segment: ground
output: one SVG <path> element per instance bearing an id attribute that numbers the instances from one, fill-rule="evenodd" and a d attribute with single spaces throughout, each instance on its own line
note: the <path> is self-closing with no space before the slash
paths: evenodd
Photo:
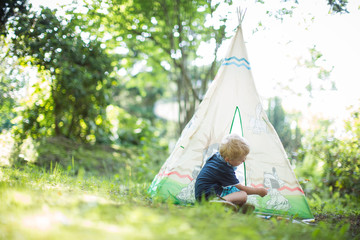
<path id="1" fill-rule="evenodd" d="M 349 209 L 337 206 L 337 210 L 331 205 L 318 209 L 309 202 L 316 219 L 315 224 L 309 225 L 295 222 L 285 218 L 273 217 L 267 220 L 258 217 L 255 213 L 247 215 L 227 210 L 223 205 L 205 204 L 190 206 L 181 206 L 170 203 L 153 201 L 148 195 L 147 190 L 159 166 L 149 167 L 144 171 L 146 162 L 140 161 L 137 152 L 130 149 L 113 148 L 109 146 L 81 146 L 54 139 L 50 139 L 42 144 L 32 146 L 38 153 L 39 162 L 32 162 L 25 156 L 12 167 L 7 164 L 0 166 L 0 239 L 132 239 L 223 239 L 227 238 L 246 239 L 360 239 L 359 226 L 359 209 Z"/>

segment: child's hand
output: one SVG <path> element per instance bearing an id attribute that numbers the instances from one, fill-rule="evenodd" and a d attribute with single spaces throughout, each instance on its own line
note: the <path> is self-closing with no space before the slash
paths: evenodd
<path id="1" fill-rule="evenodd" d="M 258 195 L 260 195 L 262 197 L 266 196 L 268 192 L 265 188 L 257 188 Z"/>

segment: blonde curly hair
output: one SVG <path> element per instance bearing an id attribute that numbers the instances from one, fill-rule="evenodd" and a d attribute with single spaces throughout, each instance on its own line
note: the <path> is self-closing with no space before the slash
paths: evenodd
<path id="1" fill-rule="evenodd" d="M 219 148 L 220 154 L 224 159 L 227 158 L 231 160 L 235 159 L 239 157 L 243 157 L 249 154 L 250 150 L 250 148 L 246 140 L 242 137 L 237 134 L 230 134 L 226 136 L 225 136 L 222 141 Z"/>

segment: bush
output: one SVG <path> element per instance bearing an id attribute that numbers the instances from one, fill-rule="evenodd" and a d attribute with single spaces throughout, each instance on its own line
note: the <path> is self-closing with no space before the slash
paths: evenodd
<path id="1" fill-rule="evenodd" d="M 85 172 L 92 175 L 115 176 L 120 179 L 125 180 L 130 178 L 139 182 L 150 182 L 160 167 L 160 158 L 165 158 L 167 153 L 166 148 L 157 148 L 153 149 L 152 146 L 138 146 L 130 145 L 124 146 L 118 145 L 86 144 L 78 142 L 62 137 L 53 137 L 49 138 L 43 138 L 34 140 L 29 138 L 24 141 L 16 153 L 14 165 L 25 164 L 33 164 L 51 170 L 55 168 L 60 168 L 69 171 L 76 175 Z"/>
<path id="2" fill-rule="evenodd" d="M 302 151 L 303 159 L 300 168 L 296 170 L 298 174 L 312 181 L 304 185 L 305 191 L 311 194 L 322 192 L 323 197 L 333 197 L 338 194 L 343 205 L 359 202 L 360 196 L 360 142 L 360 120 L 359 109 L 351 114 L 351 117 L 345 123 L 345 133 L 341 138 L 336 136 L 334 132 L 330 130 L 331 121 L 320 121 L 319 126 L 315 131 L 308 133 L 307 139 L 307 143 Z"/>

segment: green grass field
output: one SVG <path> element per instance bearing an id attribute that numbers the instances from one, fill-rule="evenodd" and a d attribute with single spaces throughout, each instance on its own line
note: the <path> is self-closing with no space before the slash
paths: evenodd
<path id="1" fill-rule="evenodd" d="M 281 220 L 274 218 L 267 220 L 259 218 L 254 214 L 248 215 L 233 212 L 226 209 L 221 205 L 207 204 L 186 207 L 163 203 L 153 203 L 147 196 L 148 183 L 137 183 L 129 179 L 125 182 L 117 176 L 102 177 L 98 176 L 92 176 L 84 172 L 75 175 L 68 171 L 64 171 L 59 168 L 47 170 L 34 166 L 18 167 L 0 167 L 0 239 L 223 239 L 227 238 L 242 239 L 348 239 L 353 237 L 349 231 L 350 225 L 343 221 L 333 224 L 320 221 L 314 226 L 293 223 L 288 220 Z"/>
<path id="2" fill-rule="evenodd" d="M 37 153 L 35 163 L 25 154 L 24 159 L 13 166 L 6 164 L 0 165 L 0 239 L 47 239 L 87 239 L 216 239 L 337 239 L 359 239 L 359 209 L 345 208 L 330 199 L 325 201 L 319 198 L 308 199 L 316 219 L 314 226 L 301 223 L 294 223 L 290 220 L 273 217 L 268 220 L 260 218 L 255 214 L 246 215 L 233 212 L 220 205 L 207 203 L 191 206 L 181 206 L 170 203 L 153 202 L 147 191 L 153 178 L 160 166 L 150 165 L 136 152 L 130 149 L 126 150 L 95 146 L 91 147 L 72 144 L 63 140 L 50 139 L 27 149 Z M 158 154 L 157 158 L 164 158 Z M 6 162 L 2 156 L 2 163 Z"/>

